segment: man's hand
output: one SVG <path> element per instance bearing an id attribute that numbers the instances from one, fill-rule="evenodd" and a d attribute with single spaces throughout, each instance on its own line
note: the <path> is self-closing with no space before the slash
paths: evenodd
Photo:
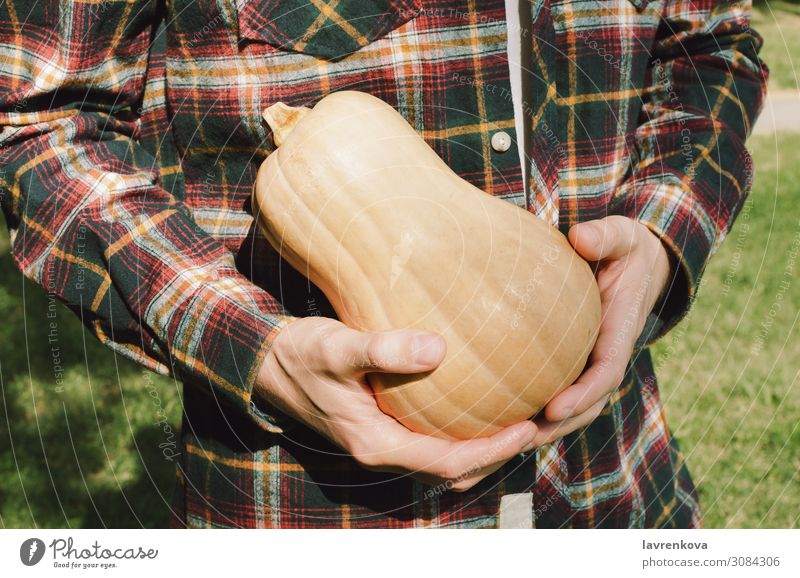
<path id="1" fill-rule="evenodd" d="M 381 412 L 365 379 L 367 372 L 415 373 L 434 370 L 445 357 L 446 343 L 440 336 L 431 333 L 405 330 L 386 332 L 362 332 L 351 329 L 336 320 L 320 317 L 296 319 L 280 331 L 260 370 L 255 392 L 284 412 L 312 428 L 353 456 L 363 467 L 374 470 L 408 474 L 428 484 L 445 484 L 448 489 L 466 490 L 499 468 L 518 453 L 530 450 L 538 428 L 532 421 L 526 421 L 510 426 L 488 438 L 453 442 L 411 432 L 394 419 Z"/>
<path id="2" fill-rule="evenodd" d="M 535 442 L 537 446 L 551 442 L 591 423 L 601 412 L 622 381 L 636 341 L 643 329 L 647 316 L 661 297 L 670 277 L 670 263 L 666 249 L 657 237 L 641 223 L 622 216 L 611 216 L 604 219 L 582 223 L 571 228 L 568 238 L 576 251 L 589 262 L 596 265 L 596 275 L 601 297 L 602 314 L 599 335 L 589 359 L 589 365 L 576 382 L 554 398 L 545 408 L 543 417 L 536 419 L 539 429 Z"/>

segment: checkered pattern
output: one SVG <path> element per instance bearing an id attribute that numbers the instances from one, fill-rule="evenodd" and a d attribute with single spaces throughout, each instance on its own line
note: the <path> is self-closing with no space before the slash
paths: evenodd
<path id="1" fill-rule="evenodd" d="M 47 287 L 81 315 L 90 329 L 111 348 L 158 372 L 175 374 L 186 383 L 182 455 L 174 503 L 174 525 L 285 527 L 494 527 L 502 494 L 532 492 L 536 527 L 691 527 L 701 522 L 695 491 L 663 413 L 647 345 L 677 323 L 693 298 L 706 262 L 727 233 L 750 187 L 752 168 L 743 144 L 764 97 L 766 72 L 757 55 L 761 40 L 749 27 L 748 2 L 660 0 L 534 0 L 525 37 L 533 48 L 531 102 L 522 105 L 531 121 L 531 188 L 525 192 L 517 154 L 492 151 L 490 137 L 500 129 L 516 140 L 507 59 L 503 0 L 174 0 L 164 3 L 147 0 L 8 0 L 0 6 L 0 200 L 11 230 L 13 257 L 24 275 Z M 594 424 L 530 455 L 519 456 L 468 493 L 436 493 L 406 478 L 364 471 L 318 436 L 251 398 L 254 372 L 288 316 L 334 315 L 323 295 L 289 267 L 257 233 L 248 201 L 258 166 L 273 148 L 260 111 L 276 101 L 310 106 L 327 93 L 346 89 L 370 92 L 394 106 L 457 173 L 486 192 L 526 208 L 561 228 L 614 213 L 640 219 L 672 250 L 681 271 L 663 310 L 652 315 L 622 386 Z"/>

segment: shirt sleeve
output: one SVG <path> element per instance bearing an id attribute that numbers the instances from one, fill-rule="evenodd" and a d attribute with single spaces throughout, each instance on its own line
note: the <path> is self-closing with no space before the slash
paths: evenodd
<path id="1" fill-rule="evenodd" d="M 694 299 L 705 267 L 728 233 L 750 190 L 753 174 L 752 161 L 743 144 L 762 108 L 769 71 L 758 56 L 763 40 L 750 26 L 751 1 L 697 0 L 693 2 L 666 0 L 643 92 L 643 108 L 633 144 L 634 168 L 630 177 L 618 190 L 610 212 L 625 215 L 641 222 L 660 238 L 671 254 L 676 272 L 663 302 L 656 307 L 647 322 L 639 344 L 646 345 L 661 337 L 685 315 Z"/>
<path id="2" fill-rule="evenodd" d="M 13 259 L 23 274 L 66 303 L 102 341 L 117 352 L 157 372 L 172 375 L 193 386 L 203 387 L 216 398 L 237 407 L 267 430 L 280 431 L 280 415 L 252 399 L 253 385 L 261 362 L 281 328 L 291 319 L 280 303 L 237 271 L 232 254 L 193 221 L 189 209 L 161 186 L 156 160 L 137 141 L 141 123 L 134 111 L 143 94 L 151 36 L 160 12 L 155 1 L 87 3 L 52 0 L 9 0 L 0 7 L 0 199 L 10 231 Z"/>

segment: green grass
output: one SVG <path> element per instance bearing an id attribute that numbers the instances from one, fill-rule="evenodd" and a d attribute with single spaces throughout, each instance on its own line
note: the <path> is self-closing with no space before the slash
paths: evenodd
<path id="1" fill-rule="evenodd" d="M 685 321 L 655 347 L 654 356 L 669 422 L 680 442 L 699 490 L 707 527 L 797 527 L 800 520 L 800 332 L 800 215 L 796 210 L 800 202 L 800 134 L 757 137 L 750 142 L 756 169 L 755 185 L 749 201 L 725 243 L 707 269 L 696 306 Z"/>
<path id="2" fill-rule="evenodd" d="M 760 56 L 770 70 L 770 90 L 800 90 L 800 3 L 789 3 L 778 1 L 766 1 L 755 6 L 751 23 L 753 28 L 764 38 L 764 44 L 761 51 Z"/>
<path id="3" fill-rule="evenodd" d="M 170 380 L 146 372 L 102 346 L 83 326 L 74 314 L 59 304 L 53 311 L 46 292 L 23 279 L 12 263 L 4 221 L 0 220 L 0 382 L 0 527 L 162 527 L 168 524 L 171 495 L 175 476 L 174 463 L 165 459 L 158 445 L 171 442 L 160 421 L 159 407 L 164 409 L 177 442 L 180 413 L 179 388 Z M 64 371 L 62 393 L 53 358 L 54 346 Z M 57 323 L 56 340 L 51 343 L 51 322 Z"/>

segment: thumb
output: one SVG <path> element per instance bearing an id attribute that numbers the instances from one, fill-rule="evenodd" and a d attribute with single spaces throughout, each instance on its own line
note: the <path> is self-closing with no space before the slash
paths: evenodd
<path id="1" fill-rule="evenodd" d="M 611 216 L 605 218 L 577 224 L 570 229 L 568 237 L 570 242 L 579 254 L 588 261 L 598 261 L 608 259 L 618 259 L 623 257 L 631 251 L 635 242 L 635 233 L 632 220 L 619 216 Z"/>
<path id="2" fill-rule="evenodd" d="M 434 370 L 442 362 L 446 353 L 446 341 L 439 335 L 433 332 L 410 330 L 397 330 L 382 332 L 358 332 L 358 342 L 354 351 L 355 367 L 356 372 L 415 373 Z"/>

